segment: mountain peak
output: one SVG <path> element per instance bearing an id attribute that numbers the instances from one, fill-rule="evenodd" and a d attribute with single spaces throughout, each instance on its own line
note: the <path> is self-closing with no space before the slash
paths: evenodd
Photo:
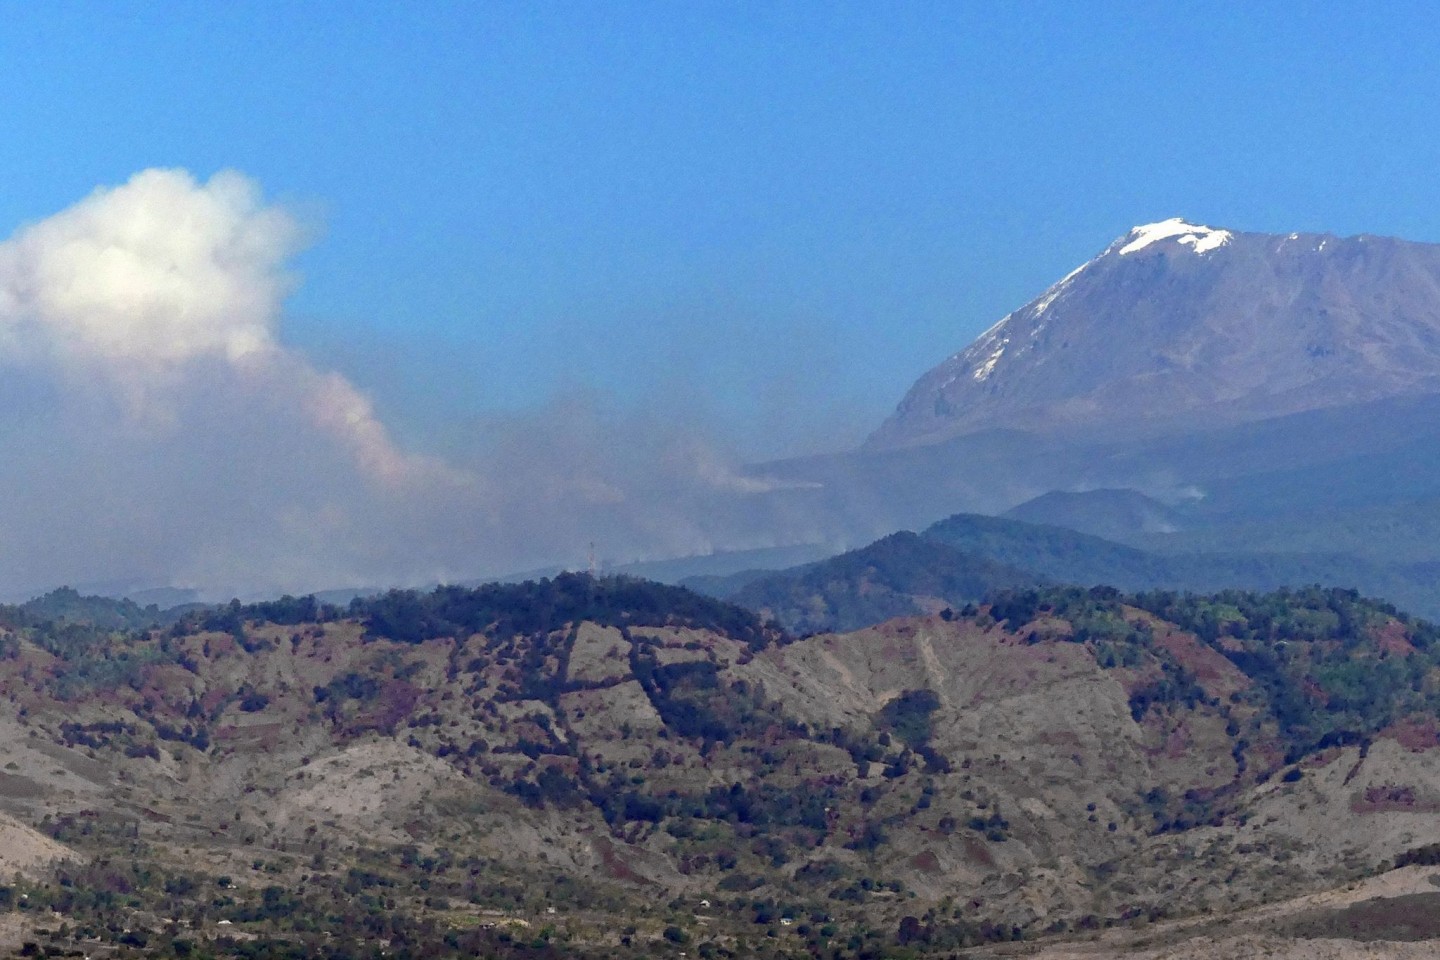
<path id="1" fill-rule="evenodd" d="M 1124 244 L 1117 252 L 1122 256 L 1137 252 L 1161 240 L 1174 238 L 1177 243 L 1189 246 L 1199 255 L 1229 243 L 1234 236 L 1230 231 L 1193 224 L 1178 217 L 1134 227 L 1126 236 L 1115 242 Z"/>
<path id="2" fill-rule="evenodd" d="M 920 378 L 868 444 L 871 448 L 923 445 L 993 428 L 1053 430 L 1082 425 L 1153 429 L 1184 423 L 1241 422 L 1390 397 L 1440 392 L 1440 246 L 1374 237 L 1233 232 L 1176 217 L 1135 227 Z"/>

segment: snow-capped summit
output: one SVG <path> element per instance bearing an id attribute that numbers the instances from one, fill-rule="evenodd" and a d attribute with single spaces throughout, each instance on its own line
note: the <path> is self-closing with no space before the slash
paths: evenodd
<path id="1" fill-rule="evenodd" d="M 1137 252 L 1160 240 L 1175 238 L 1178 243 L 1190 246 L 1196 254 L 1202 254 L 1228 243 L 1233 236 L 1229 231 L 1188 223 L 1179 217 L 1134 227 L 1122 241 L 1129 241 L 1117 252 L 1122 256 Z"/>
<path id="2" fill-rule="evenodd" d="M 1068 425 L 1196 420 L 1211 423 L 1246 420 L 1399 395 L 1440 391 L 1440 246 L 1374 237 L 1234 232 L 1174 218 L 1135 227 L 1086 263 L 1010 314 L 917 381 L 894 413 L 868 441 L 873 448 L 931 443 L 988 428 L 1046 429 Z"/>

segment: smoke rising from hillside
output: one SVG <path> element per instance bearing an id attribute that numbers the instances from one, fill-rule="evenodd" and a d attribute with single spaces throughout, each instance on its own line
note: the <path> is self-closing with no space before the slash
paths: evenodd
<path id="1" fill-rule="evenodd" d="M 599 540 L 612 555 L 631 557 L 765 543 L 769 533 L 739 503 L 776 484 L 744 475 L 687 427 L 607 416 L 599 404 L 576 397 L 543 411 L 483 425 L 460 464 L 404 450 L 377 416 L 369 396 L 343 376 L 319 368 L 278 336 L 282 302 L 294 283 L 286 268 L 307 233 L 289 212 L 264 201 L 255 183 L 235 172 L 222 172 L 202 183 L 181 170 L 148 170 L 16 233 L 0 246 L 0 482 L 9 494 L 0 505 L 0 591 L 12 593 L 64 583 L 122 582 L 261 592 L 464 578 L 525 565 L 580 559 L 589 540 Z"/>

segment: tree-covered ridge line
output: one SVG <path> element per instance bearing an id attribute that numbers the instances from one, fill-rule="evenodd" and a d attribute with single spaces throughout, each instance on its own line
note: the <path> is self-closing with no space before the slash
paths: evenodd
<path id="1" fill-rule="evenodd" d="M 616 625 L 658 626 L 679 625 L 709 629 L 752 642 L 759 648 L 780 636 L 776 629 L 745 609 L 683 588 L 632 577 L 563 573 L 554 577 L 516 583 L 490 583 L 472 587 L 441 585 L 428 590 L 397 589 L 355 598 L 345 605 L 322 602 L 313 594 L 244 603 L 238 600 L 217 604 L 194 603 L 163 609 L 152 603 L 143 607 L 129 599 L 81 594 L 72 587 L 61 587 L 21 604 L 0 605 L 0 628 L 53 633 L 84 630 L 100 635 L 173 627 L 177 635 L 205 630 L 232 630 L 238 623 L 259 622 L 286 625 L 327 622 L 348 618 L 364 620 L 371 636 L 410 642 L 474 633 L 534 633 L 581 621 Z"/>
<path id="2" fill-rule="evenodd" d="M 779 630 L 744 608 L 678 587 L 630 577 L 564 573 L 554 577 L 518 583 L 491 583 L 473 587 L 442 585 L 429 590 L 393 589 L 377 595 L 356 598 L 344 607 L 318 602 L 314 595 L 243 604 L 237 601 L 183 618 L 177 629 L 230 631 L 246 621 L 288 625 L 354 619 L 364 622 L 367 636 L 407 643 L 477 634 L 500 636 L 543 633 L 584 621 L 610 626 L 682 626 L 711 630 L 744 641 L 758 650 L 783 636 Z"/>

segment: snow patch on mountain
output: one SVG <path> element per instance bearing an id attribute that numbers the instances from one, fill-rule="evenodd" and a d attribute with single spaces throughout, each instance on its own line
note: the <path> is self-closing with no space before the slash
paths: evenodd
<path id="1" fill-rule="evenodd" d="M 1009 343 L 1009 338 L 1005 337 L 999 341 L 998 345 L 982 363 L 977 366 L 973 374 L 973 379 L 982 382 L 990 376 Z"/>
<path id="2" fill-rule="evenodd" d="M 1011 313 L 1006 315 L 976 338 L 968 347 L 949 358 L 951 369 L 959 369 L 939 384 L 938 389 L 942 391 L 953 383 L 964 373 L 968 373 L 975 381 L 983 381 L 989 377 L 1010 342 L 1010 334 L 1004 330 L 1015 314 Z"/>
<path id="3" fill-rule="evenodd" d="M 1178 243 L 1190 245 L 1197 254 L 1204 253 L 1222 246 L 1229 241 L 1231 233 L 1221 230 L 1215 230 L 1203 236 L 1189 235 L 1180 237 Z"/>
<path id="4" fill-rule="evenodd" d="M 974 347 L 994 338 L 1005 325 L 1011 320 L 1014 315 L 1013 313 L 1008 313 L 989 328 L 982 332 L 976 339 L 973 346 L 961 352 L 955 356 L 959 357 L 973 351 Z"/>
<path id="5" fill-rule="evenodd" d="M 1233 235 L 1229 231 L 1189 223 L 1180 218 L 1172 218 L 1161 222 L 1134 227 L 1127 236 L 1128 242 L 1117 252 L 1122 256 L 1137 252 L 1156 242 L 1173 237 L 1181 244 L 1189 245 L 1199 255 L 1224 245 L 1230 241 Z"/>
<path id="6" fill-rule="evenodd" d="M 1034 310 L 1034 316 L 1038 318 L 1065 290 L 1072 280 L 1076 277 L 1091 264 L 1093 260 L 1087 262 L 1076 268 L 1048 289 L 1036 304 Z"/>

